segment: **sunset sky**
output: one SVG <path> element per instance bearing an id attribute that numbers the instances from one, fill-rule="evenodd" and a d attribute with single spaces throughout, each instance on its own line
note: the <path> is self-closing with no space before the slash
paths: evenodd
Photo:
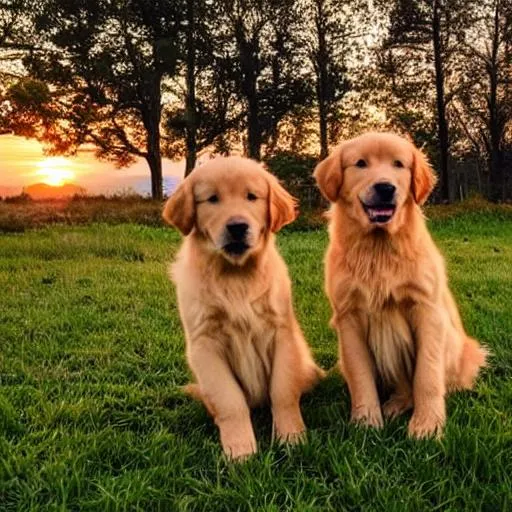
<path id="1" fill-rule="evenodd" d="M 36 141 L 10 135 L 1 135 L 0 140 L 0 190 L 12 189 L 13 194 L 21 193 L 22 187 L 37 183 L 44 183 L 52 185 L 61 185 L 65 183 L 71 183 L 83 186 L 90 194 L 107 193 L 126 190 L 131 188 L 138 191 L 150 190 L 150 177 L 148 165 L 143 159 L 139 159 L 134 165 L 124 169 L 116 169 L 111 162 L 102 162 L 96 159 L 92 151 L 82 151 L 74 158 L 44 156 L 42 145 Z M 164 176 L 179 176 L 183 174 L 184 162 L 174 162 L 164 159 L 163 164 Z"/>

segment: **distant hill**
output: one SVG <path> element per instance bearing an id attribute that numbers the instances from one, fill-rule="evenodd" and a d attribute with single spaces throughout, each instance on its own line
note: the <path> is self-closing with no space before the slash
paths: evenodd
<path id="1" fill-rule="evenodd" d="M 54 186 L 43 183 L 37 183 L 23 188 L 23 192 L 28 195 L 33 199 L 50 199 L 71 197 L 75 195 L 86 195 L 87 193 L 84 188 L 74 184 L 65 184 L 61 186 Z"/>

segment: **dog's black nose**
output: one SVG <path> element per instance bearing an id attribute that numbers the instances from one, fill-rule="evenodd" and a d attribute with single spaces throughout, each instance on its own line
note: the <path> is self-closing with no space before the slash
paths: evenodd
<path id="1" fill-rule="evenodd" d="M 249 226 L 246 222 L 231 222 L 226 225 L 226 227 L 233 240 L 240 241 L 244 239 L 248 230 Z"/>
<path id="2" fill-rule="evenodd" d="M 386 182 L 382 182 L 374 185 L 374 189 L 379 199 L 383 202 L 390 202 L 393 198 L 395 193 L 396 187 L 390 183 Z"/>

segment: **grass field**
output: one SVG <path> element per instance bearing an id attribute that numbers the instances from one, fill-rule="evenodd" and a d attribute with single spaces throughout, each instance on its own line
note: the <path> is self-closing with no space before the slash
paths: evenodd
<path id="1" fill-rule="evenodd" d="M 447 430 L 443 441 L 411 441 L 406 438 L 407 417 L 391 422 L 382 431 L 366 430 L 348 425 L 349 405 L 347 390 L 340 377 L 333 373 L 302 401 L 302 409 L 309 431 L 307 444 L 291 448 L 270 445 L 271 418 L 268 410 L 255 411 L 254 418 L 260 453 L 243 465 L 231 465 L 221 455 L 217 432 L 202 406 L 181 395 L 178 388 L 188 381 L 183 342 L 173 289 L 166 276 L 166 266 L 178 247 L 179 237 L 173 230 L 132 224 L 53 227 L 0 236 L 0 510 L 158 510 L 223 511 L 428 510 L 512 510 L 512 220 L 492 213 L 451 217 L 432 222 L 433 233 L 447 258 L 451 282 L 469 332 L 490 347 L 495 355 L 473 391 L 449 397 Z M 327 325 L 330 310 L 322 290 L 322 257 L 327 241 L 324 231 L 303 233 L 283 232 L 278 241 L 292 274 L 297 313 L 317 359 L 326 369 L 336 363 L 336 337 Z"/>

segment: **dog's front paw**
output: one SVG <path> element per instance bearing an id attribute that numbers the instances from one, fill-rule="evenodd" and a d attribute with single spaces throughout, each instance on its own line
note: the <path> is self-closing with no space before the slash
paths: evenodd
<path id="1" fill-rule="evenodd" d="M 280 431 L 277 428 L 275 432 L 275 437 L 279 442 L 284 443 L 295 445 L 296 444 L 300 444 L 304 442 L 306 438 L 306 432 L 305 428 L 299 428 L 290 430 Z"/>
<path id="2" fill-rule="evenodd" d="M 235 461 L 243 461 L 251 455 L 257 452 L 257 445 L 252 426 L 250 422 L 250 418 L 233 418 L 222 421 L 216 420 L 219 427 L 221 444 L 224 452 L 228 459 Z"/>
<path id="3" fill-rule="evenodd" d="M 384 403 L 383 408 L 383 413 L 386 418 L 390 418 L 392 419 L 397 417 L 404 413 L 413 407 L 413 400 L 411 395 L 392 394 L 388 400 Z"/>
<path id="4" fill-rule="evenodd" d="M 274 421 L 273 426 L 272 437 L 283 443 L 296 444 L 304 442 L 306 429 L 300 410 L 298 402 L 288 407 L 274 405 L 273 412 Z"/>
<path id="5" fill-rule="evenodd" d="M 436 410 L 432 409 L 424 412 L 422 411 L 415 411 L 408 425 L 408 431 L 409 437 L 420 439 L 435 437 L 438 438 L 442 437 L 443 428 L 445 423 L 445 415 L 444 410 Z"/>
<path id="6" fill-rule="evenodd" d="M 257 449 L 256 442 L 250 441 L 243 441 L 223 442 L 222 444 L 223 450 L 228 459 L 238 462 L 242 462 L 252 455 L 256 453 Z"/>
<path id="7" fill-rule="evenodd" d="M 352 407 L 351 418 L 351 422 L 363 426 L 368 427 L 381 428 L 383 425 L 383 419 L 381 409 L 379 404 L 371 406 L 366 404 Z"/>

